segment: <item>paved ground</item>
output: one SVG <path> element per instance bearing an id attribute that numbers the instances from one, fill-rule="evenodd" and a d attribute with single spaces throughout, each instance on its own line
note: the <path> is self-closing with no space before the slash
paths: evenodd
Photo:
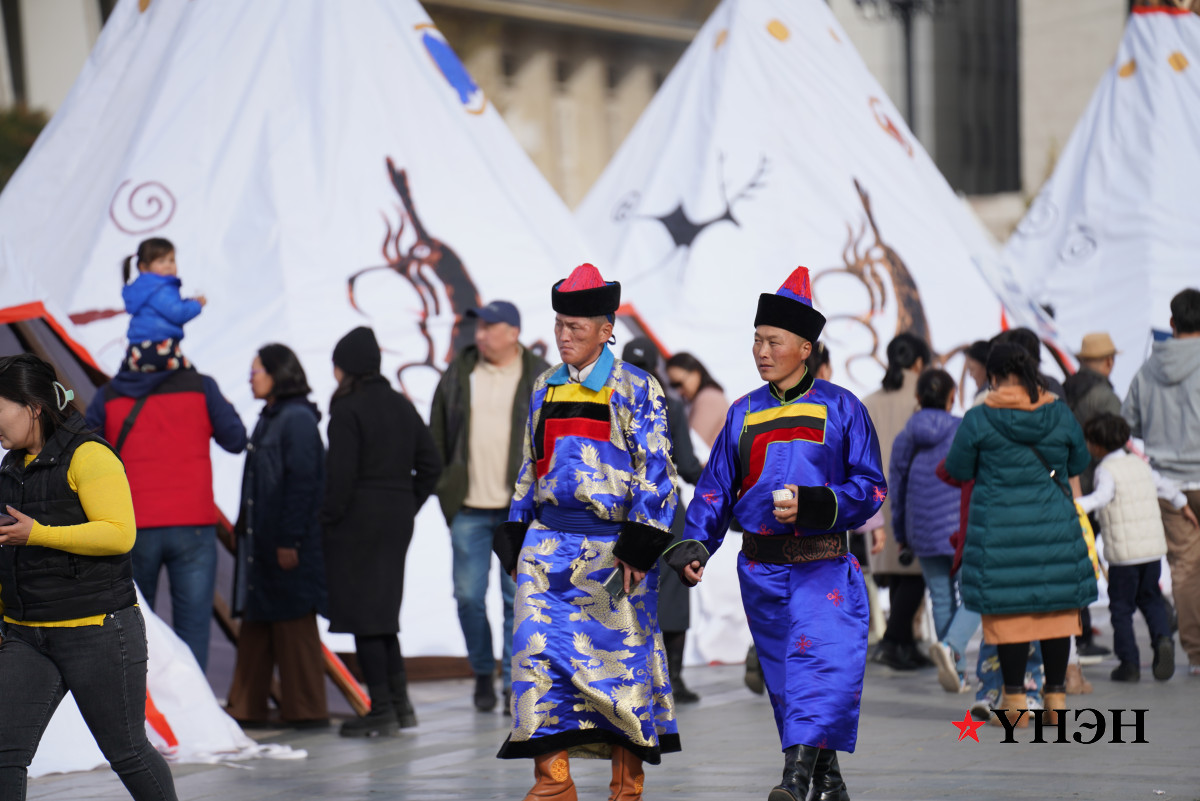
<path id="1" fill-rule="evenodd" d="M 1118 799 L 1122 801 L 1200 801 L 1200 677 L 1186 676 L 1186 659 L 1178 657 L 1180 669 L 1169 683 L 1154 682 L 1146 665 L 1140 685 L 1115 685 L 1107 677 L 1115 662 L 1084 668 L 1096 692 L 1067 698 L 1072 707 L 1146 709 L 1145 744 L 1112 744 L 1109 730 L 1099 744 L 1031 744 L 1032 729 L 1017 734 L 1020 742 L 1005 744 L 1000 728 L 980 727 L 979 742 L 960 740 L 951 720 L 961 720 L 973 696 L 948 695 L 937 685 L 934 670 L 901 673 L 873 664 L 868 669 L 857 753 L 840 758 L 851 794 L 857 800 Z M 471 709 L 469 681 L 418 684 L 413 693 L 422 725 L 397 737 L 367 742 L 340 739 L 334 732 L 266 732 L 258 739 L 308 749 L 308 759 L 297 761 L 258 761 L 231 766 L 177 766 L 174 770 L 180 799 L 226 801 L 403 799 L 410 801 L 462 799 L 522 799 L 531 783 L 531 762 L 498 760 L 493 757 L 507 730 L 507 719 L 499 714 L 479 714 Z M 685 750 L 648 769 L 646 798 L 762 800 L 779 777 L 781 758 L 768 702 L 743 688 L 740 666 L 689 668 L 684 675 L 703 700 L 678 712 Z M 32 780 L 29 799 L 128 799 L 112 772 L 96 771 Z M 581 800 L 607 799 L 608 763 L 577 761 L 572 765 Z"/>

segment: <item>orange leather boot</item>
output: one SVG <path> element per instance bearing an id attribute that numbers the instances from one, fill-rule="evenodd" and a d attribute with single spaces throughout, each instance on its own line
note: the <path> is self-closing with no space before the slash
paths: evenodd
<path id="1" fill-rule="evenodd" d="M 643 761 L 629 750 L 616 746 L 612 746 L 612 779 L 610 783 L 610 792 L 609 801 L 641 801 L 644 779 Z"/>
<path id="2" fill-rule="evenodd" d="M 523 801 L 577 801 L 576 789 L 570 775 L 567 751 L 563 750 L 545 754 L 535 757 L 535 784 Z"/>

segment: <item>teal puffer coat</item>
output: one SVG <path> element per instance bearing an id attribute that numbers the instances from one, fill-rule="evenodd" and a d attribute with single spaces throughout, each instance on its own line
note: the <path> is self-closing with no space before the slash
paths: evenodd
<path id="1" fill-rule="evenodd" d="M 1067 476 L 1079 475 L 1089 464 L 1089 454 L 1080 427 L 1066 404 L 1056 400 L 1032 410 L 979 406 L 967 412 L 946 459 L 946 471 L 957 480 L 975 479 L 962 562 L 961 591 L 965 607 L 983 614 L 1014 614 L 1058 611 L 1083 608 L 1097 598 L 1097 585 L 1074 505 L 1055 482 L 1067 487 Z M 1057 475 L 1052 478 L 1030 446 L 1035 446 Z"/>

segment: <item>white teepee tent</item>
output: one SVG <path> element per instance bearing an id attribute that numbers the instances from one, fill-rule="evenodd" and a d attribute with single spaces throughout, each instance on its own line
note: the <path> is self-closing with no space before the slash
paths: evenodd
<path id="1" fill-rule="evenodd" d="M 758 293 L 774 291 L 798 263 L 811 268 L 816 306 L 831 319 L 824 336 L 834 356 L 835 380 L 860 392 L 878 388 L 886 344 L 901 329 L 927 335 L 937 353 L 948 354 L 976 339 L 994 334 L 1001 327 L 1001 298 L 1014 290 L 995 270 L 995 251 L 971 213 L 955 195 L 862 61 L 826 4 L 820 0 L 725 0 L 713 13 L 575 215 L 597 250 L 597 263 L 607 265 L 670 349 L 695 353 L 735 396 L 758 382 L 748 350 Z M 1011 316 L 1036 325 L 1027 304 L 1008 296 Z"/>
<path id="2" fill-rule="evenodd" d="M 258 347 L 280 341 L 297 351 L 320 403 L 334 390 L 330 358 L 336 340 L 355 325 L 373 325 L 385 351 L 384 368 L 423 407 L 454 344 L 470 334 L 456 324 L 463 309 L 497 297 L 512 300 L 524 312 L 524 341 L 552 341 L 548 286 L 587 258 L 569 212 L 536 170 L 416 0 L 372 0 L 332 3 L 315 0 L 154 0 L 142 11 L 138 0 L 122 0 L 109 19 L 76 85 L 0 198 L 0 275 L 34 272 L 55 303 L 70 312 L 80 339 L 110 373 L 121 359 L 128 317 L 122 313 L 120 263 L 146 236 L 162 236 L 174 241 L 185 294 L 204 293 L 209 305 L 187 328 L 183 349 L 202 372 L 213 375 L 249 425 L 259 413 L 245 377 Z M 463 654 L 449 577 L 449 543 L 435 503 L 422 510 L 409 560 L 423 576 L 409 585 L 421 602 L 406 603 L 402 623 L 408 654 Z M 218 501 L 232 515 L 240 480 L 240 459 L 214 454 Z"/>
<path id="3" fill-rule="evenodd" d="M 798 263 L 810 267 L 816 306 L 830 318 L 823 337 L 832 352 L 835 382 L 864 394 L 879 387 L 888 341 L 905 329 L 926 336 L 936 352 L 946 357 L 1002 328 L 1001 297 L 1010 319 L 1046 332 L 1045 324 L 1000 268 L 995 249 L 972 214 L 951 189 L 864 64 L 824 1 L 818 0 L 725 0 L 713 13 L 575 215 L 596 249 L 596 261 L 609 269 L 669 350 L 694 353 L 725 387 L 731 400 L 760 382 L 749 353 L 758 294 L 775 290 Z M 748 642 L 732 565 L 717 566 L 697 591 L 688 661 L 739 661 Z M 715 559 L 733 562 L 737 548 L 725 547 Z"/>
<path id="4" fill-rule="evenodd" d="M 1152 329 L 1168 330 L 1170 298 L 1184 287 L 1200 287 L 1200 216 L 1194 196 L 1200 182 L 1200 15 L 1179 8 L 1137 6 L 1131 15 L 1116 56 L 1060 156 L 1054 172 L 1005 247 L 1003 257 L 1031 296 L 1054 307 L 1061 340 L 1077 348 L 1085 333 L 1108 330 L 1121 353 L 1111 380 L 1122 394 L 1147 353 Z"/>

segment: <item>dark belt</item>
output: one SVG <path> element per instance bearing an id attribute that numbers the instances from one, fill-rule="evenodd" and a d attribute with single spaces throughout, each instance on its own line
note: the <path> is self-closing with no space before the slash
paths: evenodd
<path id="1" fill-rule="evenodd" d="M 847 537 L 845 532 L 801 536 L 783 535 L 762 535 L 745 532 L 743 536 L 742 552 L 751 561 L 774 564 L 796 564 L 836 558 L 848 554 Z"/>

